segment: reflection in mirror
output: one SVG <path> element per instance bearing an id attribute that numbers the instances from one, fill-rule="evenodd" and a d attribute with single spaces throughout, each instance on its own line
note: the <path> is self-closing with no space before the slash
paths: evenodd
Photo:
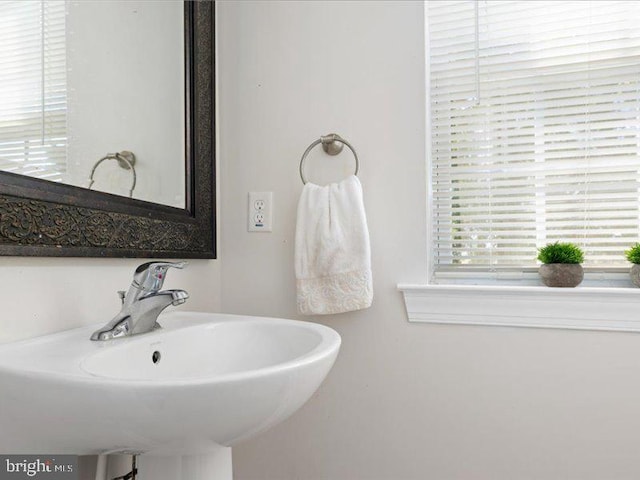
<path id="1" fill-rule="evenodd" d="M 26 1 L 0 1 L 0 157 L 0 170 L 78 186 L 185 209 L 185 98 L 184 7 L 181 1 L 154 0 L 104 1 L 97 2 L 60 0 Z"/>

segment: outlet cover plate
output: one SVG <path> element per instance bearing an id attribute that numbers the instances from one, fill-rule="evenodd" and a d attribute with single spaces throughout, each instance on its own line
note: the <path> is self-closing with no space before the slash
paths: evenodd
<path id="1" fill-rule="evenodd" d="M 247 217 L 248 221 L 248 232 L 272 232 L 272 222 L 273 212 L 272 208 L 273 200 L 273 192 L 249 192 L 248 199 L 248 213 Z"/>

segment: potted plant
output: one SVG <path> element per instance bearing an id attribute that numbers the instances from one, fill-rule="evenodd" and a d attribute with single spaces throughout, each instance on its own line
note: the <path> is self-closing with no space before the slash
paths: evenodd
<path id="1" fill-rule="evenodd" d="M 538 258 L 543 264 L 539 270 L 539 274 L 544 284 L 550 287 L 574 287 L 580 284 L 585 276 L 581 264 L 584 259 L 584 255 L 581 249 L 576 245 L 572 243 L 568 243 L 554 242 L 546 245 L 538 250 Z"/>
<path id="2" fill-rule="evenodd" d="M 636 287 L 640 287 L 640 243 L 637 243 L 629 249 L 625 251 L 625 255 L 628 261 L 634 264 L 633 265 L 630 270 L 630 277 L 632 282 Z"/>

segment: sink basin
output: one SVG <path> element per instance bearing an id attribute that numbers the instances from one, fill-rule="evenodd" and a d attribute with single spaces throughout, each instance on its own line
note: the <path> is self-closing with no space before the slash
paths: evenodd
<path id="1" fill-rule="evenodd" d="M 2 388 L 0 415 L 0 450 L 3 454 L 36 452 L 42 454 L 150 453 L 168 455 L 206 454 L 255 435 L 284 420 L 304 404 L 320 385 L 333 365 L 340 346 L 340 337 L 333 329 L 314 323 L 270 318 L 174 311 L 158 317 L 163 328 L 146 334 L 104 342 L 90 342 L 89 337 L 100 324 L 0 346 L 0 384 Z"/>

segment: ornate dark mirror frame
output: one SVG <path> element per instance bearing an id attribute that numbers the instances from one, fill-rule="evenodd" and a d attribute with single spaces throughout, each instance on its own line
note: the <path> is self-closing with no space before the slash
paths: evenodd
<path id="1" fill-rule="evenodd" d="M 186 209 L 180 209 L 0 171 L 0 255 L 25 256 L 194 258 L 215 258 L 215 94 L 214 63 L 215 52 L 214 1 L 186 1 L 185 5 L 186 149 Z"/>

